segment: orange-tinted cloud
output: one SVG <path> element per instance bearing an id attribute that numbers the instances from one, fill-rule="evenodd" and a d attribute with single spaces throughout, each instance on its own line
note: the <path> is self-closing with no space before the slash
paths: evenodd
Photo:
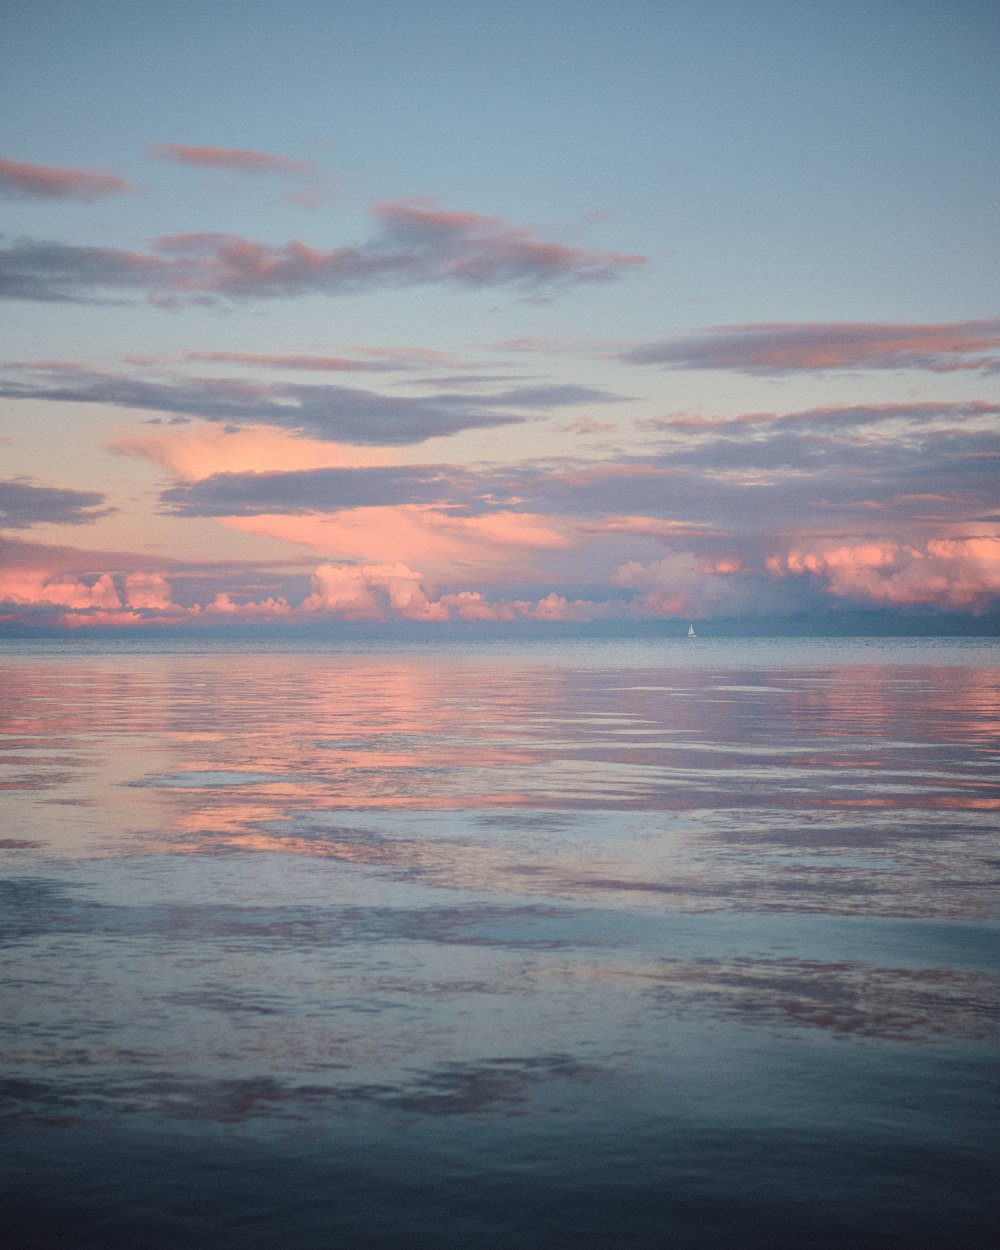
<path id="1" fill-rule="evenodd" d="M 0 197 L 12 198 L 96 200 L 108 196 L 136 193 L 136 188 L 126 180 L 118 176 L 86 170 L 51 167 L 13 161 L 0 157 Z"/>

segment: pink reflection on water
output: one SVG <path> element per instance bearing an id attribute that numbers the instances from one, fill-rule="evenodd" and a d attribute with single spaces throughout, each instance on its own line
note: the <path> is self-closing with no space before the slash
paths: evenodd
<path id="1" fill-rule="evenodd" d="M 337 860 L 375 872 L 394 871 L 435 885 L 605 900 L 618 896 L 661 907 L 954 915 L 983 909 L 947 887 L 948 867 L 1000 804 L 993 735 L 1000 722 L 1000 682 L 995 667 L 872 665 L 754 669 L 679 662 L 638 667 L 587 666 L 441 651 L 436 654 L 238 654 L 118 655 L 55 663 L 7 664 L 0 703 L 0 781 L 16 803 L 17 835 L 74 853 L 261 853 Z M 599 832 L 585 838 L 537 833 L 529 844 L 472 829 L 463 811 L 583 813 L 600 817 Z M 965 822 L 940 831 L 934 871 L 913 837 L 931 819 Z M 443 824 L 434 836 L 406 829 L 407 814 L 437 812 Z M 398 813 L 400 824 L 367 829 L 364 813 Z M 856 811 L 872 821 L 859 839 L 846 823 Z M 632 812 L 648 817 L 641 833 L 625 827 Z"/>

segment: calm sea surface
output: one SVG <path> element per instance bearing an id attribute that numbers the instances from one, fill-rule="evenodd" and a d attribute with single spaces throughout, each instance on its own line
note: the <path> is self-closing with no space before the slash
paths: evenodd
<path id="1" fill-rule="evenodd" d="M 981 1248 L 999 1245 L 1000 899 L 1000 652 L 984 640 L 678 641 L 254 647 L 81 641 L 1 644 L 0 665 L 0 1241 L 14 1248 L 500 1248 Z"/>

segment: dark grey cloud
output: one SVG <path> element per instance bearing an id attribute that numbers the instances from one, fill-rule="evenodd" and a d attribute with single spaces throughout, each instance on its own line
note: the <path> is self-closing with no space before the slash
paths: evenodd
<path id="1" fill-rule="evenodd" d="M 100 404 L 233 424 L 264 424 L 326 440 L 361 444 L 394 445 L 412 443 L 473 428 L 488 428 L 521 422 L 525 417 L 501 410 L 503 402 L 444 394 L 415 398 L 382 395 L 371 391 L 333 385 L 304 385 L 296 383 L 260 383 L 239 379 L 182 377 L 163 381 L 88 371 L 63 370 L 32 380 L 9 379 L 0 382 L 0 397 Z"/>
<path id="2" fill-rule="evenodd" d="M 195 482 L 176 485 L 164 491 L 160 497 L 167 511 L 184 516 L 251 515 L 266 513 L 293 514 L 403 504 L 427 504 L 454 507 L 457 502 L 467 503 L 478 497 L 474 474 L 448 466 L 333 468 L 267 473 L 221 473 Z"/>
<path id="3" fill-rule="evenodd" d="M 0 397 L 105 404 L 118 407 L 233 424 L 265 424 L 332 441 L 386 445 L 413 443 L 474 428 L 487 428 L 522 422 L 526 415 L 584 402 L 608 402 L 618 397 L 594 388 L 572 385 L 534 386 L 478 395 L 441 393 L 417 397 L 393 396 L 346 386 L 254 381 L 245 379 L 178 376 L 163 380 L 103 372 L 63 361 L 10 367 L 7 379 L 0 379 Z"/>
<path id="4" fill-rule="evenodd" d="M 25 528 L 42 523 L 67 524 L 82 524 L 93 522 L 114 510 L 105 506 L 105 495 L 95 492 L 39 486 L 24 478 L 0 480 L 0 526 L 8 528 Z"/>
<path id="5" fill-rule="evenodd" d="M 23 239 L 0 249 L 0 297 L 24 299 L 91 301 L 145 293 L 151 302 L 165 306 L 315 295 L 333 296 L 413 286 L 442 285 L 470 289 L 503 289 L 548 295 L 578 285 L 614 281 L 645 260 L 641 257 L 577 248 L 537 237 L 532 231 L 477 214 L 448 212 L 408 202 L 375 206 L 372 236 L 364 243 L 323 250 L 295 240 L 278 246 L 220 233 L 189 233 L 157 239 L 147 254 Z"/>
<path id="6" fill-rule="evenodd" d="M 82 302 L 106 302 L 115 295 L 152 290 L 164 276 L 164 262 L 158 258 L 110 248 L 81 247 L 40 240 L 27 239 L 0 246 L 0 298 L 42 301 Z"/>
<path id="7" fill-rule="evenodd" d="M 659 366 L 674 369 L 728 370 L 741 373 L 769 375 L 846 370 L 894 370 L 915 369 L 945 372 L 969 370 L 994 371 L 1000 366 L 1000 320 L 981 320 L 958 323 L 926 324 L 857 323 L 769 323 L 711 327 L 682 336 L 641 344 L 619 353 L 619 359 L 632 364 Z"/>

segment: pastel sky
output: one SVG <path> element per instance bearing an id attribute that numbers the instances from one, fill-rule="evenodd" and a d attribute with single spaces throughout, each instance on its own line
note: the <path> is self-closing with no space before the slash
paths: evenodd
<path id="1" fill-rule="evenodd" d="M 0 621 L 8 628 L 347 622 L 764 620 L 860 609 L 987 614 L 1000 608 L 1000 9 L 993 0 L 656 0 L 505 1 L 406 0 L 135 4 L 133 0 L 36 0 L 6 13 L 0 80 Z"/>

